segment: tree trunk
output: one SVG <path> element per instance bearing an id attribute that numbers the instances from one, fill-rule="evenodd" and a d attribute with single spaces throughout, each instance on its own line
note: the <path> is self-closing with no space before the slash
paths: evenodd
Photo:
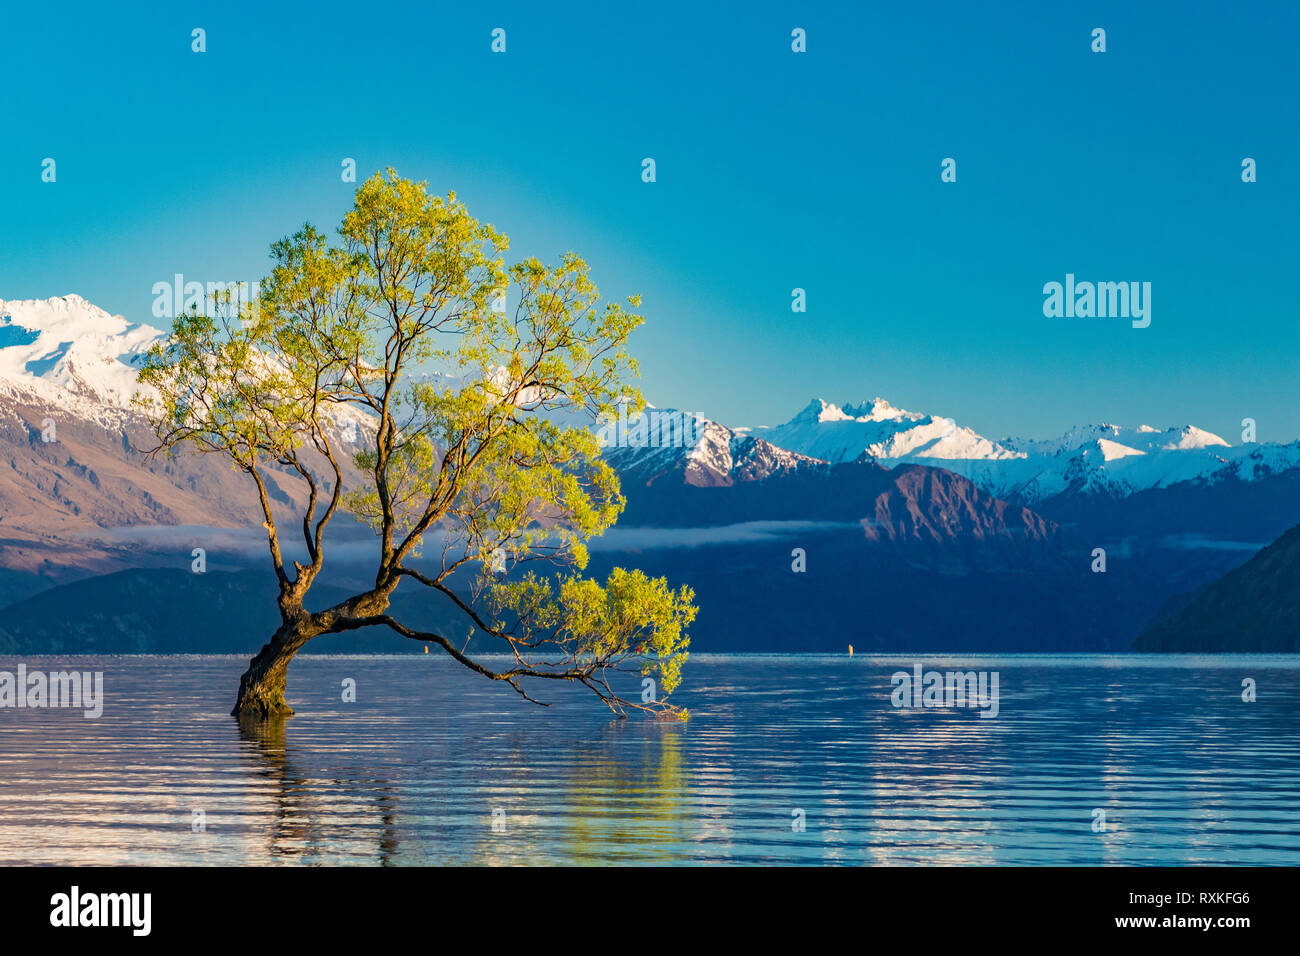
<path id="1" fill-rule="evenodd" d="M 235 717 L 263 720 L 290 715 L 294 713 L 285 700 L 286 674 L 290 659 L 316 634 L 300 620 L 283 624 L 252 660 L 242 677 L 237 702 L 231 713 Z"/>

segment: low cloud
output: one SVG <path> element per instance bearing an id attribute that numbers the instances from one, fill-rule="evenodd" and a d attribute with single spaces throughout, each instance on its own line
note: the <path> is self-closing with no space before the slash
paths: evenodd
<path id="1" fill-rule="evenodd" d="M 1210 538 L 1205 536 L 1194 534 L 1183 534 L 1181 535 L 1169 535 L 1162 539 L 1161 543 L 1162 547 L 1179 550 L 1215 550 L 1249 552 L 1253 553 L 1262 550 L 1268 543 L 1252 543 Z"/>
<path id="2" fill-rule="evenodd" d="M 777 541 L 781 539 L 841 531 L 862 531 L 863 522 L 787 521 L 771 520 L 698 528 L 662 527 L 616 527 L 587 542 L 590 551 L 615 552 L 694 548 Z M 268 557 L 267 535 L 261 527 L 235 528 L 192 525 L 122 527 L 85 533 L 77 537 L 112 547 L 136 547 L 151 551 L 180 551 L 188 554 L 192 548 L 204 548 L 211 563 L 256 563 Z M 327 553 L 331 564 L 372 564 L 378 556 L 378 541 L 368 528 L 355 524 L 332 527 L 327 537 Z M 280 543 L 286 561 L 306 561 L 306 551 L 298 526 L 280 526 Z M 447 540 L 436 529 L 426 535 L 427 549 L 440 549 Z"/>
<path id="3" fill-rule="evenodd" d="M 776 521 L 754 521 L 722 526 L 695 528 L 616 527 L 587 543 L 591 551 L 628 551 L 693 548 L 744 543 L 768 542 L 796 536 L 846 530 L 862 530 L 862 522 Z"/>
<path id="4" fill-rule="evenodd" d="M 114 547 L 138 547 L 150 550 L 182 550 L 187 553 L 194 548 L 203 548 L 212 562 L 224 557 L 240 561 L 268 558 L 269 554 L 266 532 L 261 528 L 235 528 L 194 525 L 149 525 L 102 529 L 77 535 L 81 539 Z M 337 534 L 332 528 L 327 545 L 331 560 L 346 563 L 360 563 L 374 560 L 378 553 L 378 542 L 367 530 L 347 529 L 352 533 Z M 280 529 L 280 543 L 286 561 L 306 561 L 306 548 L 298 525 Z"/>

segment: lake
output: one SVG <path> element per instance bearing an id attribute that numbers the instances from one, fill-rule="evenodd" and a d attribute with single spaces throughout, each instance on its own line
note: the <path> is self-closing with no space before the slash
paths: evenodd
<path id="1" fill-rule="evenodd" d="M 547 686 L 535 692 L 556 705 L 544 709 L 436 654 L 424 656 L 299 657 L 290 668 L 288 697 L 298 716 L 250 733 L 228 715 L 246 659 L 230 657 L 23 657 L 28 671 L 103 671 L 105 703 L 99 720 L 68 710 L 0 708 L 0 863 L 82 864 L 1002 864 L 1299 864 L 1300 855 L 1300 661 L 1293 657 L 1028 655 L 975 657 L 695 655 L 675 700 L 691 709 L 690 721 L 616 720 L 589 692 Z M 924 671 L 976 671 L 997 676 L 997 715 L 983 718 L 980 707 L 895 707 L 895 675 L 919 663 Z M 341 699 L 345 680 L 356 681 L 356 702 Z M 639 681 L 630 676 L 620 692 L 639 696 Z M 1253 681 L 1255 701 L 1243 701 L 1243 680 Z M 20 660 L 0 657 L 0 671 L 15 671 Z"/>

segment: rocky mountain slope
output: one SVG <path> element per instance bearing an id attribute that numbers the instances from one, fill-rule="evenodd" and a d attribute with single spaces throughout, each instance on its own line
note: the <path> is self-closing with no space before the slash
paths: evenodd
<path id="1" fill-rule="evenodd" d="M 1246 653 L 1286 653 L 1300 651 L 1300 526 L 1295 526 L 1236 569 L 1198 591 L 1172 600 L 1155 622 L 1138 637 L 1135 646 L 1139 651 L 1176 652 L 1235 651 Z"/>
<path id="2" fill-rule="evenodd" d="M 156 442 L 145 420 L 131 404 L 139 361 L 161 332 L 146 325 L 132 324 L 73 295 L 49 300 L 0 301 L 0 566 L 9 573 L 0 579 L 0 599 L 93 574 L 155 564 L 161 559 L 142 536 L 124 538 L 119 529 L 167 526 L 258 527 L 262 519 L 248 478 L 218 458 L 184 451 L 172 457 L 146 455 Z M 271 469 L 266 476 L 274 507 L 298 507 L 305 500 L 306 486 L 289 469 Z"/>

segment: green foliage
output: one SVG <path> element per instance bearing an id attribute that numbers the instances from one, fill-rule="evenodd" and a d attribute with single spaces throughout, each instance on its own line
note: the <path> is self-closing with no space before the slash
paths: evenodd
<path id="1" fill-rule="evenodd" d="M 556 586 L 549 578 L 530 573 L 520 580 L 493 582 L 489 588 L 489 600 L 497 616 L 496 629 L 518 628 L 534 636 L 545 635 L 545 643 L 573 648 L 579 661 L 594 672 L 635 659 L 643 675 L 658 674 L 661 688 L 668 694 L 678 686 L 689 640 L 685 631 L 696 615 L 691 588 L 684 586 L 675 592 L 663 578 L 651 579 L 640 571 L 614 568 L 603 586 L 593 579 L 572 575 L 562 578 Z"/>

